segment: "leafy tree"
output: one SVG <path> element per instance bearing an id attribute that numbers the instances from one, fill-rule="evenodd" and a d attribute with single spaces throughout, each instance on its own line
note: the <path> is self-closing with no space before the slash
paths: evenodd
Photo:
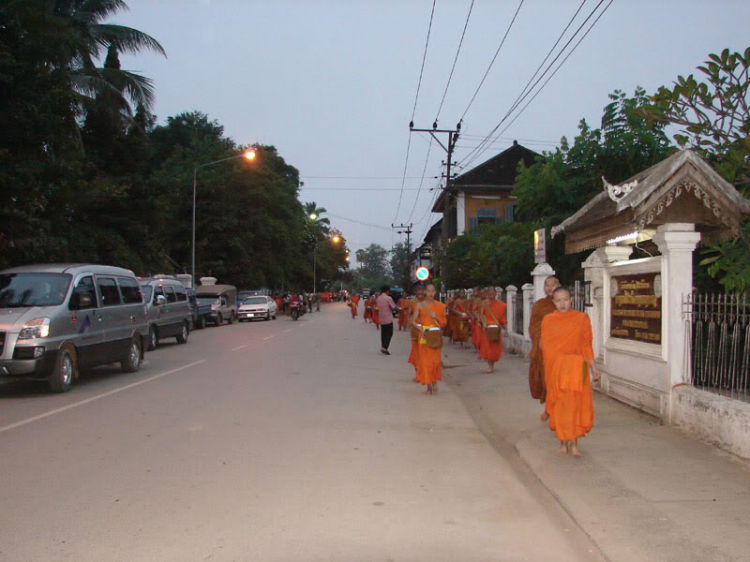
<path id="1" fill-rule="evenodd" d="M 640 109 L 648 104 L 649 100 L 642 88 L 637 88 L 633 97 L 627 97 L 624 92 L 618 90 L 609 95 L 610 103 L 604 108 L 600 129 L 592 129 L 585 120 L 580 121 L 578 134 L 570 145 L 564 137 L 560 147 L 551 153 L 545 153 L 543 158 L 528 168 L 520 162 L 514 192 L 517 197 L 517 220 L 535 223 L 537 228 L 544 228 L 548 231 L 577 211 L 602 190 L 602 176 L 612 183 L 619 183 L 666 158 L 674 150 L 664 131 L 666 125 L 661 119 L 648 122 L 638 117 Z M 566 283 L 582 275 L 580 264 L 585 258 L 584 254 L 565 255 L 563 237 L 548 240 L 548 260 Z"/>
<path id="2" fill-rule="evenodd" d="M 724 50 L 719 54 L 708 54 L 708 60 L 698 70 L 706 81 L 700 81 L 691 74 L 687 78 L 679 76 L 671 89 L 663 86 L 651 99 L 651 104 L 641 107 L 636 113 L 648 123 L 663 122 L 675 125 L 680 129 L 673 137 L 680 148 L 690 148 L 699 152 L 727 180 L 733 183 L 746 197 L 750 186 L 750 104 L 748 98 L 750 83 L 750 47 L 742 53 Z M 750 289 L 750 223 L 746 220 L 737 239 L 707 247 L 702 251 L 706 257 L 700 264 L 708 267 L 708 273 L 719 280 L 727 290 L 745 291 Z"/>
<path id="3" fill-rule="evenodd" d="M 390 265 L 390 269 L 392 273 L 392 281 L 397 285 L 405 289 L 411 286 L 411 252 L 404 243 L 397 243 L 391 251 Z"/>

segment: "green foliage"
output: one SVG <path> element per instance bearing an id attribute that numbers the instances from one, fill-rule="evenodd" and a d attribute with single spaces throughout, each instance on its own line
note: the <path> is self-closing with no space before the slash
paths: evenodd
<path id="1" fill-rule="evenodd" d="M 448 247 L 444 257 L 446 269 L 445 283 L 452 288 L 470 287 L 476 285 L 499 285 L 504 287 L 511 284 L 520 287 L 529 280 L 529 273 L 534 268 L 533 251 L 533 232 L 536 225 L 513 222 L 506 222 L 494 225 L 483 225 L 453 240 Z"/>
<path id="2" fill-rule="evenodd" d="M 385 248 L 377 244 L 371 244 L 366 248 L 357 250 L 356 255 L 359 266 L 352 274 L 351 289 L 358 292 L 363 288 L 370 288 L 374 291 L 384 284 L 388 284 L 392 283 L 390 267 L 388 257 L 389 251 Z"/>
<path id="3" fill-rule="evenodd" d="M 700 81 L 692 74 L 687 77 L 679 76 L 671 89 L 663 86 L 651 98 L 651 103 L 638 109 L 637 115 L 649 123 L 659 121 L 678 126 L 679 132 L 673 136 L 678 146 L 695 150 L 711 163 L 719 174 L 732 183 L 747 197 L 750 186 L 750 112 L 748 100 L 748 90 L 750 86 L 750 46 L 742 53 L 724 50 L 719 54 L 709 54 L 703 66 L 697 68 L 706 81 Z M 745 220 L 741 236 L 737 239 L 703 249 L 702 254 L 706 257 L 699 263 L 729 291 L 744 291 L 750 287 L 750 224 Z"/>
<path id="4" fill-rule="evenodd" d="M 396 285 L 406 290 L 410 288 L 411 284 L 411 252 L 404 243 L 397 243 L 391 251 L 390 268 L 392 275 L 392 282 Z"/>
<path id="5" fill-rule="evenodd" d="M 223 127 L 198 111 L 169 117 L 165 125 L 154 127 L 155 118 L 149 113 L 154 93 L 150 80 L 122 69 L 118 54 L 148 49 L 164 54 L 158 42 L 140 31 L 102 22 L 127 6 L 120 0 L 0 0 L 0 151 L 0 268 L 28 263 L 84 261 L 118 265 L 143 273 L 191 271 L 191 253 L 193 172 L 198 167 L 196 217 L 196 278 L 209 274 L 244 288 L 311 290 L 313 263 L 309 235 L 318 240 L 318 282 L 327 283 L 347 270 L 343 242 L 340 248 L 327 248 L 319 242 L 329 231 L 325 218 L 313 230 L 298 199 L 299 173 L 270 146 L 255 147 L 259 156 L 252 163 L 237 157 L 245 149 L 224 135 Z"/>

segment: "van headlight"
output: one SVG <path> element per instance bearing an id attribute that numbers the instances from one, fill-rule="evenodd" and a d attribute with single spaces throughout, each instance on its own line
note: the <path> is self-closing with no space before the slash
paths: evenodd
<path id="1" fill-rule="evenodd" d="M 36 318 L 25 324 L 21 330 L 18 338 L 19 340 L 28 339 L 34 339 L 45 338 L 49 336 L 50 324 L 50 318 Z"/>

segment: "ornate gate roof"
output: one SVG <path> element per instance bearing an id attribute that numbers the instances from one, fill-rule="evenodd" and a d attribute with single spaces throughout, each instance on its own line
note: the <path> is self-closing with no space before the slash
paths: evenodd
<path id="1" fill-rule="evenodd" d="M 704 240 L 733 237 L 739 234 L 743 215 L 750 214 L 750 201 L 744 197 L 699 156 L 690 150 L 683 150 L 618 185 L 609 185 L 604 178 L 605 190 L 591 199 L 586 205 L 551 231 L 553 237 L 562 232 L 566 234 L 566 253 L 573 253 L 595 248 L 617 241 L 640 241 L 650 239 L 658 225 L 669 223 L 693 223 L 702 234 Z"/>

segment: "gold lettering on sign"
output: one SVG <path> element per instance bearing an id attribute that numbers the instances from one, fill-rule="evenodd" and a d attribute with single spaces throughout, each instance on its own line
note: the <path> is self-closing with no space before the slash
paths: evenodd
<path id="1" fill-rule="evenodd" d="M 611 279 L 610 303 L 611 307 L 610 337 L 660 344 L 661 340 L 661 276 L 655 272 L 648 274 L 641 274 L 614 276 Z"/>

